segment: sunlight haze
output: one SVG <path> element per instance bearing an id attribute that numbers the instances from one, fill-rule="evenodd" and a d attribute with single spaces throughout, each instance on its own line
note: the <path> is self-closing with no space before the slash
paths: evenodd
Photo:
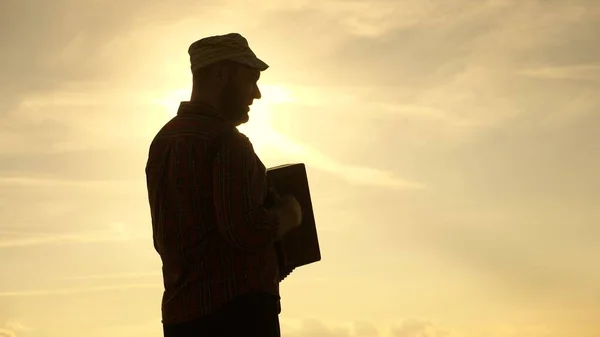
<path id="1" fill-rule="evenodd" d="M 191 81 L 188 46 L 202 37 L 239 31 L 259 58 L 270 65 L 258 82 L 263 97 L 252 105 L 249 124 L 240 126 L 267 167 L 296 162 L 306 163 L 323 261 L 298 269 L 282 282 L 282 337 L 600 337 L 600 42 L 600 0 L 455 0 L 191 1 L 1 0 L 0 13 L 0 337 L 161 337 L 160 304 L 162 293 L 161 262 L 153 247 L 144 169 L 151 140 L 162 125 L 175 115 L 180 101 L 190 99 Z"/>

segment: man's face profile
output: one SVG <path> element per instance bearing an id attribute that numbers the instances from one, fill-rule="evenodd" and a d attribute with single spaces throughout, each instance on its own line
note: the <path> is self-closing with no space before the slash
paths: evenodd
<path id="1" fill-rule="evenodd" d="M 257 85 L 257 82 L 260 76 L 260 71 L 238 64 L 233 64 L 227 80 L 222 90 L 221 99 L 221 105 L 224 111 L 236 125 L 240 125 L 249 121 L 249 107 L 253 102 L 254 99 L 260 99 L 261 95 Z"/>

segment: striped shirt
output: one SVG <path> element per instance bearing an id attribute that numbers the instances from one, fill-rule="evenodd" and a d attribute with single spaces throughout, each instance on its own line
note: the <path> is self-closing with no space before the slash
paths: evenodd
<path id="1" fill-rule="evenodd" d="M 147 187 L 152 221 L 154 247 L 162 259 L 164 290 L 162 304 L 162 324 L 183 323 L 213 312 L 227 302 L 240 295 L 252 292 L 267 292 L 279 298 L 278 266 L 277 257 L 273 244 L 276 239 L 278 221 L 262 206 L 268 191 L 265 167 L 253 150 L 252 143 L 223 117 L 220 113 L 209 106 L 201 103 L 182 102 L 176 116 L 163 126 L 151 143 L 146 168 Z M 213 145 L 218 136 L 227 131 L 231 132 L 214 151 Z"/>

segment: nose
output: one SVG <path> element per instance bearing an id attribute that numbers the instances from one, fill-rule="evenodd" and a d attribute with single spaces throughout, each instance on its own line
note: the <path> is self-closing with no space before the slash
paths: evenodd
<path id="1" fill-rule="evenodd" d="M 257 84 L 255 84 L 254 93 L 254 99 L 260 99 L 262 96 Z"/>

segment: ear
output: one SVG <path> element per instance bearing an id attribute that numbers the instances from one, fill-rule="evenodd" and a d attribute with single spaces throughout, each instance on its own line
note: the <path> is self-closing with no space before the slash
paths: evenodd
<path id="1" fill-rule="evenodd" d="M 227 62 L 222 62 L 224 63 L 219 64 L 216 70 L 215 77 L 217 81 L 220 85 L 224 86 L 230 81 L 233 74 L 233 70 L 231 64 Z"/>

